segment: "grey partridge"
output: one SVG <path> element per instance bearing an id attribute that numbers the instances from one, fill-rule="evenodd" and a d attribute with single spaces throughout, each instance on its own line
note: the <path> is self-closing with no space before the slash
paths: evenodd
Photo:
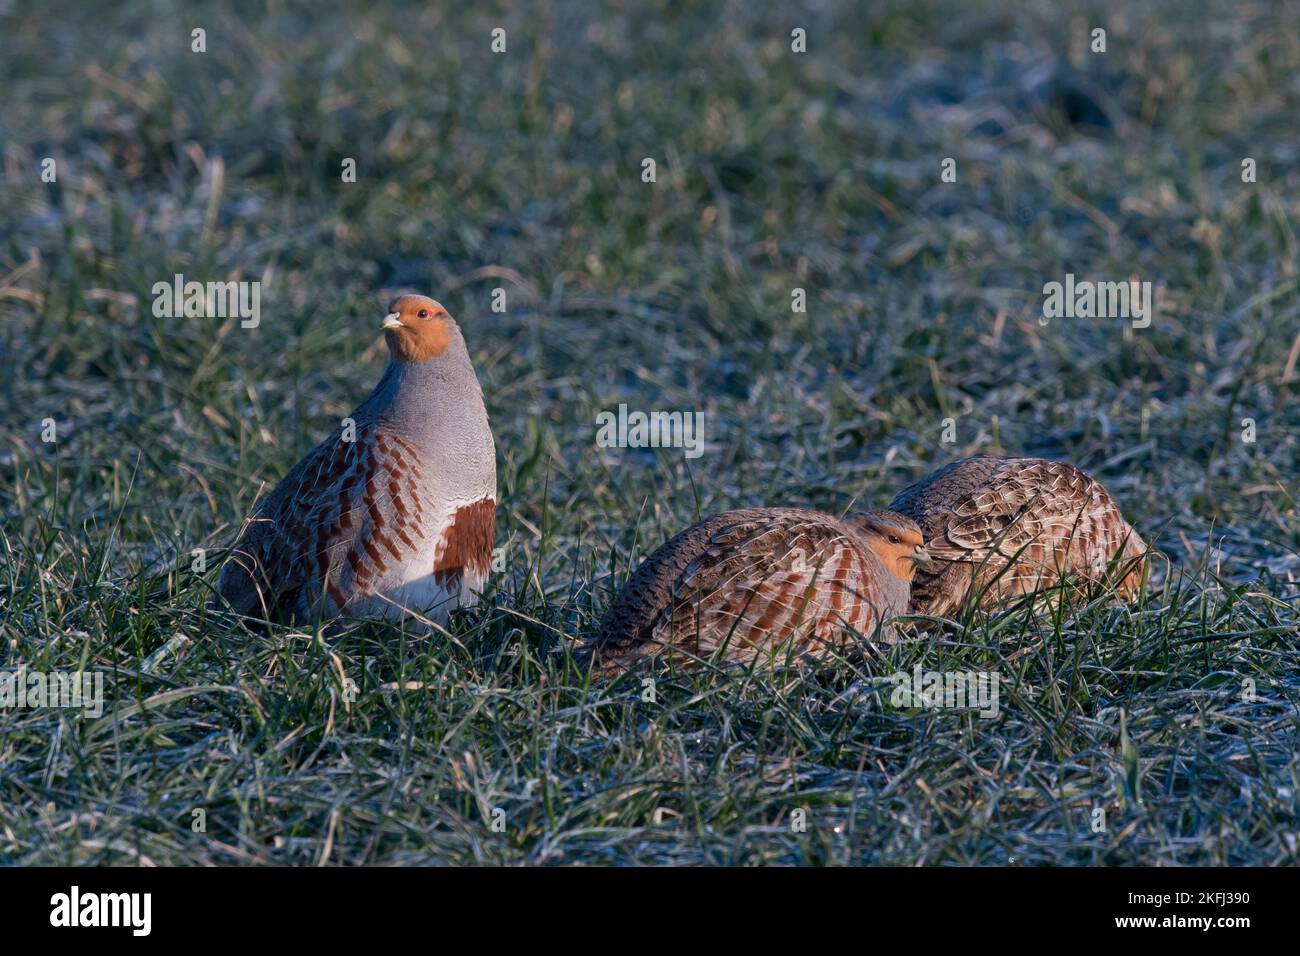
<path id="1" fill-rule="evenodd" d="M 914 519 L 921 528 L 935 567 L 919 572 L 912 588 L 912 611 L 920 615 L 953 616 L 973 597 L 984 610 L 998 610 L 1024 595 L 1036 593 L 1070 575 L 1087 584 L 1114 583 L 1119 597 L 1131 596 L 1141 585 L 1149 549 L 1101 484 L 1070 464 L 1034 458 L 978 456 L 953 462 L 900 492 L 889 507 Z"/>
<path id="2" fill-rule="evenodd" d="M 650 555 L 631 576 L 604 618 L 600 631 L 581 656 L 599 677 L 618 673 L 640 659 L 664 654 L 684 661 L 706 659 L 719 652 L 724 659 L 745 661 L 791 648 L 800 656 L 817 657 L 841 644 L 846 628 L 861 634 L 892 636 L 887 621 L 908 609 L 909 587 L 917 563 L 928 560 L 918 525 L 902 515 L 877 511 L 839 518 L 809 510 L 780 508 L 739 510 L 716 514 L 680 533 Z"/>
<path id="3" fill-rule="evenodd" d="M 495 525 L 496 477 L 495 448 L 479 384 L 458 326 L 440 303 L 424 296 L 404 295 L 392 301 L 382 325 L 391 358 L 372 393 L 333 434 L 312 449 L 258 505 L 222 568 L 212 606 L 226 605 L 238 614 L 273 621 L 302 621 L 340 616 L 397 619 L 413 614 L 443 626 L 453 608 L 474 602 L 490 571 Z"/>

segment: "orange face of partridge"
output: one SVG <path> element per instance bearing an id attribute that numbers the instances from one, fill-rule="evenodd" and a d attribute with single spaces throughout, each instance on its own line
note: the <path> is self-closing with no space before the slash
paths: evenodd
<path id="1" fill-rule="evenodd" d="M 911 581 L 914 577 L 917 566 L 931 567 L 933 563 L 925 548 L 923 534 L 914 521 L 900 514 L 886 511 L 882 512 L 872 512 L 851 516 L 848 520 L 865 534 L 869 547 L 890 573 L 905 581 Z"/>
<path id="2" fill-rule="evenodd" d="M 388 308 L 389 313 L 382 324 L 392 357 L 396 361 L 418 362 L 435 358 L 448 348 L 452 319 L 441 304 L 425 296 L 403 295 L 392 301 Z"/>

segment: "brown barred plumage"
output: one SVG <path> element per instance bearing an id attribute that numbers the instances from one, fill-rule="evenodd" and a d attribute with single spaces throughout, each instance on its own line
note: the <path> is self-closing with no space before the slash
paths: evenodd
<path id="1" fill-rule="evenodd" d="M 841 518 L 802 509 L 750 509 L 717 514 L 680 533 L 648 557 L 627 582 L 586 651 L 594 660 L 597 674 L 617 673 L 639 660 L 666 652 L 682 660 L 707 659 L 718 653 L 730 660 L 745 660 L 790 649 L 801 655 L 818 656 L 841 644 L 847 632 L 890 637 L 889 619 L 906 611 L 913 562 L 924 559 L 919 529 L 909 519 L 881 511 Z"/>
<path id="2" fill-rule="evenodd" d="M 398 617 L 414 613 L 444 624 L 451 608 L 472 602 L 489 574 L 494 534 L 495 496 L 495 453 L 480 390 L 458 329 L 442 307 L 429 298 L 408 295 L 393 302 L 385 325 L 393 358 L 372 395 L 350 417 L 351 421 L 313 449 L 259 505 L 221 572 L 215 604 L 258 619 L 308 621 L 317 616 Z"/>
<path id="3" fill-rule="evenodd" d="M 1120 597 L 1131 596 L 1141 585 L 1148 548 L 1101 484 L 1070 464 L 1039 459 L 979 456 L 953 462 L 899 493 L 889 507 L 911 517 L 921 528 L 936 568 L 919 572 L 912 588 L 913 613 L 947 616 L 960 612 L 971 593 L 980 594 L 979 606 L 989 611 L 1004 607 L 1015 599 L 1055 584 L 1066 574 L 1094 584 L 1114 578 Z"/>

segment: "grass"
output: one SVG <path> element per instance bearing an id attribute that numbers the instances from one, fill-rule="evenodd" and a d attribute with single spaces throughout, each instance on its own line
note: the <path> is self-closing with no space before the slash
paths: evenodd
<path id="1" fill-rule="evenodd" d="M 1300 578 L 1297 237 L 1300 43 L 1293 4 L 1247 3 L 1192 16 L 1181 3 L 1096 4 L 1066 18 L 1048 1 L 1004 7 L 913 0 L 788 12 L 649 1 L 601 14 L 575 3 L 345 11 L 253 2 L 177 15 L 147 2 L 89 13 L 70 3 L 0 11 L 3 175 L 0 179 L 0 667 L 104 672 L 109 705 L 98 720 L 50 709 L 0 709 L 0 862 L 11 864 L 805 863 L 894 864 L 1296 864 L 1300 821 Z M 816 668 L 657 674 L 651 703 L 640 678 L 589 686 L 566 662 L 639 558 L 700 515 L 746 505 L 883 506 L 896 490 L 948 460 L 983 450 L 1071 459 L 1104 481 L 1136 526 L 1172 559 L 1171 573 L 1140 603 L 917 624 L 915 638 Z M 431 291 L 460 319 L 483 384 L 499 451 L 501 571 L 485 603 L 433 638 L 367 623 L 330 635 L 284 629 L 254 635 L 201 610 L 215 571 L 191 572 L 192 550 L 228 547 L 252 501 L 365 396 L 383 365 L 375 328 L 387 293 Z M 1098 318 L 1040 321 L 1043 284 L 1066 276 L 1153 281 L 1164 294 L 1150 329 Z M 1000 716 L 891 707 L 888 676 L 915 667 L 1001 673 Z M 595 416 L 618 406 L 705 412 L 706 454 L 596 447 Z M 155 318 L 150 287 L 178 272 L 202 280 L 261 279 L 263 321 Z M 1107 53 L 1088 52 L 1091 25 L 1107 28 Z M 808 53 L 790 52 L 792 27 L 808 30 Z M 942 158 L 957 159 L 957 183 L 939 181 Z M 190 52 L 192 28 L 207 29 L 207 53 Z M 357 159 L 358 182 L 339 181 L 343 158 Z M 42 158 L 57 160 L 58 182 L 40 182 Z M 507 30 L 507 53 L 490 52 L 492 28 Z M 1241 182 L 1241 158 L 1256 159 L 1258 182 Z M 657 182 L 641 182 L 642 158 L 657 160 Z"/>

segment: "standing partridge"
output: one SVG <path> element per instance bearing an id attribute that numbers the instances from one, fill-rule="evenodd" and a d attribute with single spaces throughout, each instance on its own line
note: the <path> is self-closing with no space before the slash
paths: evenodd
<path id="1" fill-rule="evenodd" d="M 665 653 L 681 659 L 708 659 L 720 650 L 725 659 L 747 661 L 791 647 L 798 653 L 816 658 L 839 644 L 846 627 L 860 634 L 893 636 L 885 626 L 889 619 L 907 611 L 910 583 L 917 563 L 928 561 L 919 527 L 903 515 L 880 511 L 838 518 L 805 509 L 746 509 L 717 514 L 685 530 L 652 553 L 632 575 L 604 619 L 599 634 L 584 652 L 595 660 L 594 672 L 601 677 L 620 672 L 640 659 Z"/>
<path id="2" fill-rule="evenodd" d="M 443 626 L 452 608 L 474 602 L 489 573 L 494 538 L 496 481 L 494 444 L 480 388 L 458 325 L 438 302 L 424 296 L 404 295 L 393 301 L 382 324 L 391 359 L 372 393 L 335 432 L 313 449 L 258 506 L 222 569 L 213 606 L 227 605 L 238 614 L 272 621 L 301 621 L 339 616 L 398 619 L 412 613 Z"/>
<path id="3" fill-rule="evenodd" d="M 1113 581 L 1119 596 L 1126 597 L 1141 588 L 1148 547 L 1126 520 L 1102 485 L 1069 464 L 1039 459 L 980 456 L 955 461 L 899 493 L 889 507 L 914 519 L 922 530 L 936 567 L 919 573 L 912 589 L 912 610 L 919 614 L 949 616 L 962 609 L 973 594 L 984 610 L 994 610 L 1072 575 L 1092 585 Z"/>

